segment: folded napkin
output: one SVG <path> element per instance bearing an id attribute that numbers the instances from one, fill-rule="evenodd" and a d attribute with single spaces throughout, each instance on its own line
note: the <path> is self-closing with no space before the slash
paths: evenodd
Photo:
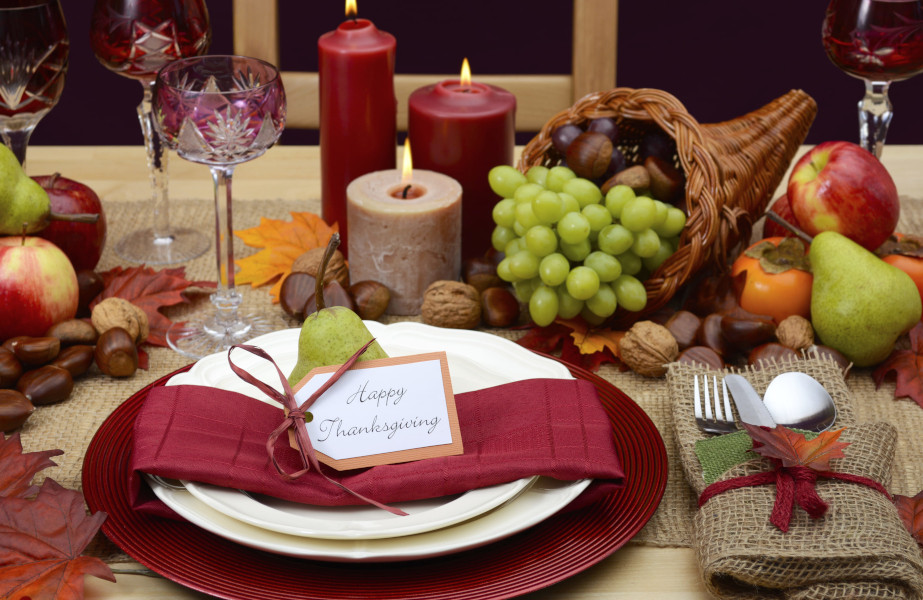
<path id="1" fill-rule="evenodd" d="M 614 445 L 610 421 L 591 383 L 583 380 L 533 379 L 455 395 L 465 454 L 341 472 L 323 465 L 326 474 L 358 493 L 385 504 L 448 495 L 541 474 L 561 480 L 598 479 L 594 498 L 620 487 L 624 476 Z M 280 478 L 265 449 L 268 436 L 284 419 L 282 410 L 244 395 L 202 386 L 164 386 L 151 390 L 134 424 L 131 464 L 135 508 L 163 515 L 162 511 L 144 492 L 138 472 L 235 488 L 307 504 L 324 505 L 355 504 L 361 502 L 313 471 L 291 482 Z M 282 468 L 291 473 L 302 468 L 300 456 L 284 435 L 276 442 L 275 454 Z"/>
<path id="2" fill-rule="evenodd" d="M 826 515 L 816 520 L 796 505 L 788 532 L 782 532 L 768 521 L 777 495 L 774 485 L 760 485 L 730 490 L 712 497 L 697 512 L 694 519 L 694 545 L 707 589 L 717 597 L 738 599 L 764 597 L 804 600 L 835 598 L 923 598 L 923 558 L 915 541 L 904 528 L 890 499 L 884 494 L 863 484 L 819 477 L 816 484 L 817 494 L 830 505 Z M 831 394 L 839 408 L 836 428 L 847 427 L 838 440 L 852 444 L 844 449 L 845 457 L 830 461 L 831 470 L 866 477 L 888 488 L 896 439 L 895 428 L 885 423 L 856 424 L 849 391 L 836 363 L 816 358 L 808 360 L 784 361 L 762 370 L 743 372 L 761 395 L 773 377 L 784 371 L 799 370 L 817 378 Z M 703 462 L 710 470 L 722 460 L 729 466 L 739 461 L 728 458 L 734 443 L 702 443 L 703 438 L 716 439 L 699 431 L 693 417 L 693 375 L 721 375 L 725 373 L 673 362 L 668 369 L 678 450 L 687 481 L 698 495 L 716 474 L 703 471 Z M 721 481 L 773 469 L 767 458 L 737 454 L 744 461 L 716 477 Z M 697 457 L 716 448 L 726 456 Z"/>

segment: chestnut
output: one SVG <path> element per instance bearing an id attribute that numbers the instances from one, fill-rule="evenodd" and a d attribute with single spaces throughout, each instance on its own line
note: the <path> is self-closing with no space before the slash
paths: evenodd
<path id="1" fill-rule="evenodd" d="M 11 432 L 21 427 L 29 417 L 35 409 L 33 404 L 19 391 L 5 389 L 0 391 L 0 431 L 7 433 Z"/>
<path id="2" fill-rule="evenodd" d="M 307 273 L 301 272 L 292 272 L 285 278 L 280 289 L 280 304 L 284 312 L 299 321 L 303 321 L 306 315 L 304 311 L 305 306 L 309 298 L 315 293 L 316 281 L 315 277 Z"/>
<path id="3" fill-rule="evenodd" d="M 493 327 L 507 327 L 513 324 L 518 320 L 520 312 L 520 304 L 514 295 L 505 287 L 491 287 L 484 290 L 480 295 L 482 321 L 487 325 Z"/>
<path id="4" fill-rule="evenodd" d="M 65 348 L 50 364 L 61 367 L 69 371 L 74 378 L 78 377 L 84 374 L 94 362 L 95 354 L 95 350 L 94 346 L 86 345 L 74 345 Z"/>
<path id="5" fill-rule="evenodd" d="M 491 258 L 485 257 L 474 257 L 463 260 L 463 278 L 466 283 L 476 288 L 479 292 L 483 292 L 487 288 L 506 285 L 504 281 L 497 275 L 496 268 L 496 264 Z"/>
<path id="6" fill-rule="evenodd" d="M 13 353 L 5 348 L 0 348 L 0 388 L 9 388 L 14 386 L 23 373 L 23 369 L 22 365 Z"/>
<path id="7" fill-rule="evenodd" d="M 609 167 L 613 151 L 613 145 L 608 136 L 602 133 L 591 131 L 580 133 L 569 145 L 566 152 L 566 165 L 575 172 L 578 176 L 589 179 L 595 179 L 601 177 Z"/>
<path id="8" fill-rule="evenodd" d="M 26 367 L 41 365 L 49 362 L 57 356 L 61 347 L 61 340 L 54 337 L 26 337 L 19 340 L 13 347 L 13 352 L 18 360 Z"/>
<path id="9" fill-rule="evenodd" d="M 61 367 L 53 365 L 44 365 L 34 370 L 24 373 L 17 383 L 17 390 L 23 394 L 33 405 L 45 405 L 58 403 L 68 398 L 73 389 L 73 379 L 69 371 Z"/>
<path id="10" fill-rule="evenodd" d="M 114 327 L 105 331 L 98 339 L 94 353 L 95 363 L 104 374 L 115 377 L 125 377 L 134 374 L 138 365 L 138 355 L 137 348 L 131 335 L 124 328 Z"/>
<path id="11" fill-rule="evenodd" d="M 725 364 L 721 356 L 717 354 L 714 350 L 706 346 L 691 346 L 680 352 L 676 360 L 679 362 L 707 367 L 716 370 L 724 369 Z"/>
<path id="12" fill-rule="evenodd" d="M 683 310 L 678 310 L 664 324 L 677 341 L 679 349 L 683 350 L 695 344 L 697 331 L 701 325 L 701 319 L 696 315 L 689 311 Z"/>
<path id="13" fill-rule="evenodd" d="M 376 320 L 384 314 L 389 304 L 391 295 L 387 287 L 377 281 L 365 280 L 354 283 L 350 286 L 349 293 L 353 298 L 357 314 L 364 320 Z"/>
<path id="14" fill-rule="evenodd" d="M 748 364 L 754 369 L 759 369 L 763 368 L 763 362 L 767 362 L 771 364 L 778 361 L 797 359 L 801 357 L 800 353 L 792 349 L 777 342 L 769 342 L 756 347 L 748 354 Z"/>

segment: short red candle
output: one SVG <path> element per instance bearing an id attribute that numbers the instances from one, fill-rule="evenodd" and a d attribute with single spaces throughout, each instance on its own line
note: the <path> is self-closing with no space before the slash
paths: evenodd
<path id="1" fill-rule="evenodd" d="M 493 166 L 513 164 L 515 96 L 499 87 L 473 82 L 464 84 L 459 80 L 448 80 L 418 89 L 409 97 L 409 115 L 408 132 L 414 152 L 415 166 L 445 174 L 459 181 L 463 188 L 462 209 L 462 259 L 483 255 L 491 246 L 490 238 L 493 228 L 492 209 L 499 199 L 489 186 L 488 173 Z"/>
<path id="2" fill-rule="evenodd" d="M 346 188 L 351 181 L 366 173 L 394 168 L 396 164 L 396 117 L 397 107 L 393 78 L 396 42 L 393 36 L 377 29 L 373 23 L 364 19 L 347 19 L 336 30 L 323 35 L 318 39 L 322 218 L 329 224 L 338 223 L 341 237 L 341 249 L 345 254 L 348 249 L 346 206 Z"/>

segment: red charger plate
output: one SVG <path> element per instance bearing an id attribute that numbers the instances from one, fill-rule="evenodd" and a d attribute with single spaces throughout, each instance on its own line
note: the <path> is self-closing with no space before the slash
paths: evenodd
<path id="1" fill-rule="evenodd" d="M 510 598 L 546 587 L 584 570 L 606 558 L 632 538 L 650 518 L 662 499 L 667 479 L 667 456 L 663 440 L 649 417 L 630 398 L 602 378 L 582 368 L 566 365 L 575 377 L 592 381 L 611 421 L 615 442 L 626 475 L 624 488 L 585 508 L 557 515 L 525 531 L 484 547 L 441 557 L 396 563 L 332 563 L 287 557 L 244 547 L 190 524 L 137 514 L 130 507 L 127 484 L 133 422 L 151 387 L 164 385 L 172 376 L 189 368 L 181 369 L 149 385 L 126 400 L 104 421 L 87 450 L 83 472 L 83 490 L 90 510 L 109 514 L 102 527 L 103 533 L 139 563 L 183 586 L 222 598 L 238 600 L 274 600 L 397 599 L 496 600 Z"/>

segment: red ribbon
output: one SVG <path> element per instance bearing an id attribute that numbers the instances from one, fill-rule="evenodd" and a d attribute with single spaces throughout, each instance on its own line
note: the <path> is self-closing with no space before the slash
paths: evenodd
<path id="1" fill-rule="evenodd" d="M 795 504 L 803 508 L 811 518 L 819 518 L 825 515 L 829 505 L 817 493 L 815 484 L 818 477 L 840 480 L 865 485 L 882 493 L 890 500 L 891 496 L 878 482 L 862 476 L 831 471 L 816 471 L 808 467 L 798 465 L 785 468 L 778 459 L 769 459 L 777 466 L 774 470 L 743 476 L 714 483 L 704 489 L 698 500 L 698 507 L 702 506 L 711 498 L 724 492 L 745 487 L 776 483 L 776 497 L 769 521 L 783 532 L 788 531 Z"/>
<path id="2" fill-rule="evenodd" d="M 359 358 L 374 341 L 374 338 L 361 348 L 345 363 L 338 368 L 333 375 L 300 406 L 298 406 L 288 380 L 268 353 L 259 347 L 241 344 L 229 347 L 228 360 L 231 369 L 242 379 L 277 401 L 288 410 L 286 416 L 267 439 L 266 448 L 274 466 L 282 478 L 288 481 L 294 481 L 308 472 L 313 468 L 329 482 L 367 503 L 397 515 L 406 516 L 407 513 L 397 508 L 391 507 L 357 493 L 341 483 L 327 476 L 322 470 L 307 431 L 305 416 L 306 412 L 320 396 L 336 382 Z M 232 362 L 230 352 L 236 348 L 242 349 L 270 362 L 277 371 L 283 386 L 284 394 L 266 384 Z M 274 448 L 279 437 L 291 427 L 295 428 L 295 438 L 304 468 L 294 473 L 287 473 L 278 462 L 275 455 Z"/>

